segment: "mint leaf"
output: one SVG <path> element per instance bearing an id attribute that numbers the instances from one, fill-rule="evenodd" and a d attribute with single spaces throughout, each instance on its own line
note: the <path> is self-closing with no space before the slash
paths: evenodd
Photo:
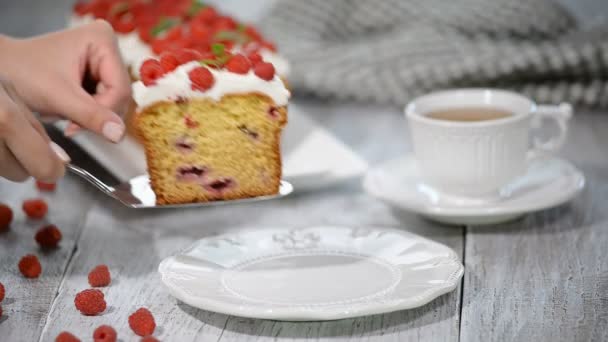
<path id="1" fill-rule="evenodd" d="M 130 7 L 129 3 L 125 1 L 125 2 L 116 3 L 110 10 L 110 16 L 112 16 L 122 14 L 128 11 L 129 7 Z"/>
<path id="2" fill-rule="evenodd" d="M 249 41 L 250 39 L 249 37 L 244 34 L 240 32 L 234 31 L 218 31 L 214 36 L 214 40 L 221 41 L 225 40 L 232 41 L 238 44 L 243 44 Z"/>
<path id="3" fill-rule="evenodd" d="M 214 55 L 220 57 L 218 56 L 223 56 L 225 53 L 225 46 L 222 44 L 218 43 L 214 43 L 211 47 L 211 50 Z"/>
<path id="4" fill-rule="evenodd" d="M 166 31 L 176 25 L 179 24 L 180 20 L 176 18 L 171 18 L 163 17 L 151 30 L 151 34 L 156 37 L 162 33 Z"/>
<path id="5" fill-rule="evenodd" d="M 193 17 L 194 16 L 202 9 L 208 6 L 198 0 L 192 0 L 191 6 L 190 7 L 187 12 L 187 16 L 189 17 Z"/>

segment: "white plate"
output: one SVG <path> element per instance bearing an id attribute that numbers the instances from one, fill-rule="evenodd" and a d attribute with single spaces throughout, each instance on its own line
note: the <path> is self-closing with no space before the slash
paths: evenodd
<path id="1" fill-rule="evenodd" d="M 508 221 L 528 213 L 556 206 L 571 200 L 584 188 L 585 178 L 581 171 L 568 162 L 559 158 L 532 159 L 525 174 L 504 188 L 495 196 L 480 198 L 461 197 L 442 193 L 425 184 L 413 157 L 409 156 L 387 162 L 372 170 L 366 176 L 363 183 L 366 191 L 394 206 L 415 212 L 437 221 L 452 224 L 490 224 Z"/>
<path id="2" fill-rule="evenodd" d="M 173 295 L 189 305 L 206 310 L 245 317 L 296 321 L 311 320 L 329 320 L 383 313 L 422 306 L 437 297 L 453 290 L 458 285 L 464 269 L 456 254 L 448 247 L 411 233 L 381 228 L 354 228 L 326 226 L 297 230 L 275 229 L 253 229 L 198 241 L 188 248 L 162 261 L 159 267 L 162 281 Z"/>
<path id="3" fill-rule="evenodd" d="M 284 131 L 282 139 L 283 163 L 283 178 L 294 186 L 295 191 L 312 190 L 362 175 L 368 168 L 367 163 L 328 131 L 309 118 L 295 105 L 289 105 L 289 122 Z M 133 139 L 127 136 L 120 144 L 112 144 L 97 136 L 88 132 L 82 132 L 72 139 L 101 164 L 107 170 L 123 182 L 135 177 L 146 173 L 146 162 L 142 146 Z M 61 122 L 56 125 L 61 128 L 65 127 L 65 123 Z"/>

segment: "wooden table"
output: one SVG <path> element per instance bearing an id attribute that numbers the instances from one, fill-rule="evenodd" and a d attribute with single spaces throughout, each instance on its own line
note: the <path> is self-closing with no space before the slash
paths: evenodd
<path id="1" fill-rule="evenodd" d="M 17 215 L 10 231 L 0 235 L 0 281 L 7 287 L 7 297 L 2 304 L 4 313 L 0 320 L 0 341 L 52 341 L 61 330 L 71 331 L 84 340 L 89 340 L 95 327 L 105 323 L 115 326 L 122 341 L 137 341 L 127 324 L 127 316 L 139 306 L 146 306 L 154 313 L 158 326 L 156 336 L 165 341 L 523 341 L 608 341 L 608 150 L 608 113 L 579 110 L 572 122 L 570 138 L 562 154 L 585 172 L 589 183 L 583 193 L 570 204 L 532 214 L 512 223 L 483 227 L 468 226 L 452 227 L 428 222 L 411 213 L 395 210 L 364 193 L 358 180 L 317 192 L 300 194 L 280 201 L 206 209 L 135 212 L 113 202 L 76 177 L 69 175 L 61 181 L 55 194 L 41 194 L 50 203 L 50 212 L 44 222 L 27 220 L 19 209 L 23 199 L 39 196 L 32 182 L 16 184 L 0 180 L 0 201 L 11 204 Z M 156 271 L 159 261 L 176 250 L 202 237 L 251 226 L 283 226 L 287 229 L 327 223 L 342 225 L 382 225 L 415 232 L 450 246 L 460 255 L 465 266 L 465 275 L 458 289 L 418 309 L 368 317 L 327 322 L 293 323 L 240 318 L 198 310 L 176 301 L 162 286 Z M 327 103 L 309 99 L 297 99 L 298 104 L 372 164 L 402 155 L 410 150 L 404 119 L 398 108 L 359 104 Z M 67 1 L 22 1 L 14 5 L 1 0 L 0 32 L 24 35 L 61 26 Z M 89 270 L 99 263 L 109 264 L 115 279 L 110 287 L 104 290 L 109 307 L 102 316 L 84 317 L 74 309 L 73 299 L 76 293 L 88 287 L 86 277 Z M 52 251 L 39 251 L 33 239 L 35 229 L 47 222 L 59 225 L 64 235 L 60 248 Z M 17 269 L 18 259 L 29 252 L 40 256 L 44 271 L 38 280 L 25 280 Z M 67 148 L 74 159 L 101 173 L 101 169 L 85 161 L 82 152 L 74 148 Z M 17 19 L 26 12 L 22 8 L 38 6 L 27 22 L 39 25 L 32 27 Z M 47 22 L 34 21 L 36 12 Z"/>

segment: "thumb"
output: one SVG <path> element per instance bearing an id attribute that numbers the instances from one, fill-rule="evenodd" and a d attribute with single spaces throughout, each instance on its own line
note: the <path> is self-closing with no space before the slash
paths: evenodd
<path id="1" fill-rule="evenodd" d="M 107 139 L 113 142 L 119 142 L 125 134 L 125 126 L 123 120 L 113 111 L 97 102 L 94 98 L 83 89 L 66 86 L 64 89 L 67 94 L 55 97 L 63 100 L 61 105 L 56 109 L 68 119 L 82 127 L 97 133 L 103 136 Z"/>

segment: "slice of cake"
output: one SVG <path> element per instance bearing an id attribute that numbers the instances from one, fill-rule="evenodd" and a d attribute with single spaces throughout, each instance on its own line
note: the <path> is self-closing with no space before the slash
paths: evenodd
<path id="1" fill-rule="evenodd" d="M 258 53 L 248 56 L 240 54 L 231 54 L 225 51 L 223 45 L 215 44 L 210 54 L 201 55 L 191 50 L 163 54 L 160 59 L 147 59 L 140 68 L 141 80 L 133 84 L 134 99 L 138 106 L 135 118 L 135 127 L 145 149 L 151 183 L 159 204 L 185 203 L 244 198 L 276 194 L 279 189 L 281 177 L 280 137 L 287 120 L 287 105 L 290 94 L 270 63 L 264 61 Z"/>

